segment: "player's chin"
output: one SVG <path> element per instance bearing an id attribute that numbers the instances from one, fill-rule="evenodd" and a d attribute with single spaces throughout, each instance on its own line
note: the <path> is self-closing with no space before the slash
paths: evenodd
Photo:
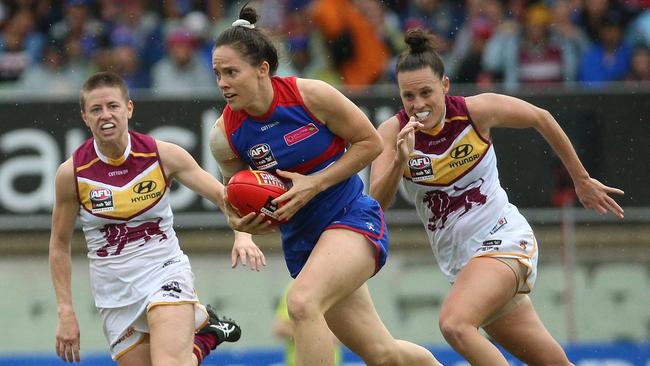
<path id="1" fill-rule="evenodd" d="M 232 111 L 239 111 L 243 109 L 243 104 L 237 100 L 237 98 L 236 96 L 231 98 L 226 99 L 226 101 Z"/>

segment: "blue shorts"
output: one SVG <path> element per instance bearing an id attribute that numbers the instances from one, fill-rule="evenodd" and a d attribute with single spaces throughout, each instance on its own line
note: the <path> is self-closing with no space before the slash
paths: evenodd
<path id="1" fill-rule="evenodd" d="M 349 204 L 333 215 L 330 220 L 325 220 L 302 226 L 300 232 L 292 232 L 291 239 L 283 237 L 283 247 L 286 263 L 292 278 L 297 277 L 307 260 L 317 242 L 324 231 L 330 229 L 345 229 L 357 232 L 365 236 L 373 247 L 375 259 L 375 274 L 379 271 L 386 261 L 388 256 L 388 233 L 382 209 L 374 199 L 366 195 L 361 194 Z M 345 243 L 339 243 L 344 251 Z"/>

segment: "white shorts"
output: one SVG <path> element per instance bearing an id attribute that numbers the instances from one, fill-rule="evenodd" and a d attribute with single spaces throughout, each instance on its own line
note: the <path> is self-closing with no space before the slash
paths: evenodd
<path id="1" fill-rule="evenodd" d="M 102 320 L 104 334 L 109 344 L 111 356 L 115 361 L 139 344 L 148 340 L 149 326 L 147 320 L 147 312 L 152 308 L 159 305 L 195 303 L 195 330 L 201 329 L 208 322 L 208 315 L 204 306 L 200 304 L 194 289 L 194 276 L 190 270 L 172 274 L 163 281 L 159 289 L 145 298 L 133 304 L 117 308 L 98 308 Z"/>
<path id="2" fill-rule="evenodd" d="M 508 205 L 502 213 L 494 227 L 475 250 L 474 257 L 515 258 L 528 269 L 518 289 L 518 293 L 527 293 L 531 292 L 535 282 L 537 273 L 538 249 L 537 242 L 531 227 L 526 220 L 513 205 Z"/>

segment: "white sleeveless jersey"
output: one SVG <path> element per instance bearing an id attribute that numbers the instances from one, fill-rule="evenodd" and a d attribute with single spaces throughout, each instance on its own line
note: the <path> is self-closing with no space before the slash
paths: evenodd
<path id="1" fill-rule="evenodd" d="M 492 144 L 478 133 L 469 116 L 463 97 L 445 96 L 446 112 L 444 123 L 437 131 L 417 131 L 415 139 L 415 148 L 403 173 L 402 186 L 413 200 L 420 218 L 424 225 L 434 254 L 443 272 L 452 283 L 460 271 L 472 257 L 482 254 L 482 247 L 495 242 L 489 240 L 485 242 L 493 229 L 498 230 L 498 222 L 509 203 L 506 192 L 501 187 L 498 176 L 496 156 Z M 408 121 L 408 117 L 402 109 L 397 115 L 401 129 Z M 497 256 L 511 256 L 502 252 Z M 521 216 L 515 208 L 516 215 Z M 505 249 L 493 247 L 494 250 Z M 518 253 L 512 257 L 520 257 Z"/>
<path id="2" fill-rule="evenodd" d="M 74 152 L 73 158 L 78 196 L 80 204 L 80 218 L 87 245 L 90 264 L 90 275 L 96 306 L 102 308 L 120 307 L 135 303 L 159 288 L 166 273 L 179 271 L 183 268 L 189 268 L 189 261 L 180 248 L 173 226 L 173 219 L 169 198 L 168 184 L 159 158 L 155 140 L 150 136 L 130 132 L 128 146 L 122 159 L 110 159 L 100 153 L 92 137 Z"/>

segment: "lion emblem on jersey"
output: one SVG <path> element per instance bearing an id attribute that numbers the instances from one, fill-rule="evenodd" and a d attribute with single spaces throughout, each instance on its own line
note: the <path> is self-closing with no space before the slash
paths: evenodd
<path id="1" fill-rule="evenodd" d="M 422 200 L 432 212 L 431 218 L 429 219 L 428 228 L 433 231 L 444 228 L 449 215 L 462 209 L 465 210 L 458 216 L 460 217 L 464 215 L 474 207 L 485 204 L 487 200 L 487 196 L 481 193 L 480 189 L 484 181 L 482 178 L 471 183 L 466 186 L 461 188 L 454 186 L 452 190 L 463 193 L 456 195 L 448 195 L 446 192 L 438 190 L 427 192 Z"/>

